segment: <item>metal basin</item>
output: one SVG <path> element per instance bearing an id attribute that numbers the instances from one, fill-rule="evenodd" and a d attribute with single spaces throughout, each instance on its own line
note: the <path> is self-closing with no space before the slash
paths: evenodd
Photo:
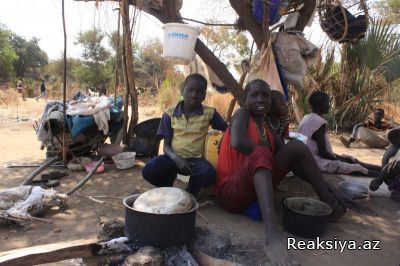
<path id="1" fill-rule="evenodd" d="M 189 211 L 184 213 L 164 214 L 148 213 L 135 210 L 132 206 L 134 202 L 140 195 L 140 193 L 124 198 L 123 203 L 125 207 L 125 231 L 128 238 L 138 246 L 144 246 L 148 245 L 163 248 L 175 246 L 181 246 L 188 243 L 192 238 L 194 236 L 196 212 L 199 206 L 195 199 L 192 196 L 193 206 Z"/>
<path id="2" fill-rule="evenodd" d="M 322 235 L 326 231 L 330 215 L 333 209 L 328 205 L 320 201 L 314 199 L 302 197 L 292 197 L 284 200 L 283 205 L 284 205 L 283 212 L 283 226 L 285 230 L 297 236 L 308 238 L 314 238 Z"/>

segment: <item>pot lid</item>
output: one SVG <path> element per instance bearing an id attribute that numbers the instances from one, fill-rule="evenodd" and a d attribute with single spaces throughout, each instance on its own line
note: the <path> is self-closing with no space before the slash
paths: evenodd
<path id="1" fill-rule="evenodd" d="M 139 196 L 135 201 L 133 205 L 133 209 L 143 212 L 150 213 L 164 214 L 183 213 L 188 211 L 192 208 L 194 203 L 190 194 L 181 189 L 172 187 L 162 187 L 160 188 L 156 188 L 148 191 Z"/>

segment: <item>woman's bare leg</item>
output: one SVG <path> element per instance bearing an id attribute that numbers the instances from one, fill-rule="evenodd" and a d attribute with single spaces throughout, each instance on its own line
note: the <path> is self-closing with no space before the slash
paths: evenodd
<path id="1" fill-rule="evenodd" d="M 335 196 L 330 189 L 329 185 L 324 179 L 318 166 L 308 147 L 301 142 L 296 140 L 292 140 L 283 146 L 275 155 L 275 160 L 278 168 L 288 170 L 293 170 L 294 173 L 309 183 L 310 183 L 313 188 L 320 199 L 322 201 L 330 205 L 333 209 L 333 216 L 337 219 L 346 211 L 343 207 L 335 203 Z"/>
<path id="2" fill-rule="evenodd" d="M 272 175 L 270 171 L 264 168 L 258 168 L 254 176 L 253 180 L 264 223 L 265 239 L 265 243 L 264 250 L 272 265 L 285 265 L 290 266 L 295 265 L 299 265 L 299 263 L 290 259 L 284 239 L 278 227 L 274 205 Z"/>

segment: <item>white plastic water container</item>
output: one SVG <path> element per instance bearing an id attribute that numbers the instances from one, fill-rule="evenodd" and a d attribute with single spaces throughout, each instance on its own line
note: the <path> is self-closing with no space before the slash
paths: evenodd
<path id="1" fill-rule="evenodd" d="M 163 26 L 164 31 L 163 54 L 162 56 L 167 59 L 172 61 L 177 64 L 187 64 L 194 59 L 195 55 L 194 49 L 197 38 L 199 33 L 198 29 L 194 27 L 187 24 L 175 23 L 168 23 Z"/>

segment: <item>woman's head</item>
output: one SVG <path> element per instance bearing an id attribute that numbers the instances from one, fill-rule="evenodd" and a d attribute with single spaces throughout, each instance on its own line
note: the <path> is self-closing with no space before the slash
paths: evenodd
<path id="1" fill-rule="evenodd" d="M 315 91 L 311 93 L 308 100 L 313 112 L 317 113 L 318 114 L 325 114 L 329 112 L 330 106 L 330 100 L 328 94 L 324 93 L 326 92 L 319 91 Z"/>
<path id="2" fill-rule="evenodd" d="M 272 100 L 271 106 L 270 115 L 275 116 L 280 118 L 288 115 L 288 107 L 285 98 L 284 94 L 279 91 L 273 90 L 271 90 L 271 102 Z"/>
<path id="3" fill-rule="evenodd" d="M 246 107 L 253 116 L 265 116 L 268 111 L 270 110 L 271 106 L 271 92 L 269 86 L 264 80 L 257 79 L 250 82 L 246 85 L 244 90 L 245 94 L 245 103 Z"/>

